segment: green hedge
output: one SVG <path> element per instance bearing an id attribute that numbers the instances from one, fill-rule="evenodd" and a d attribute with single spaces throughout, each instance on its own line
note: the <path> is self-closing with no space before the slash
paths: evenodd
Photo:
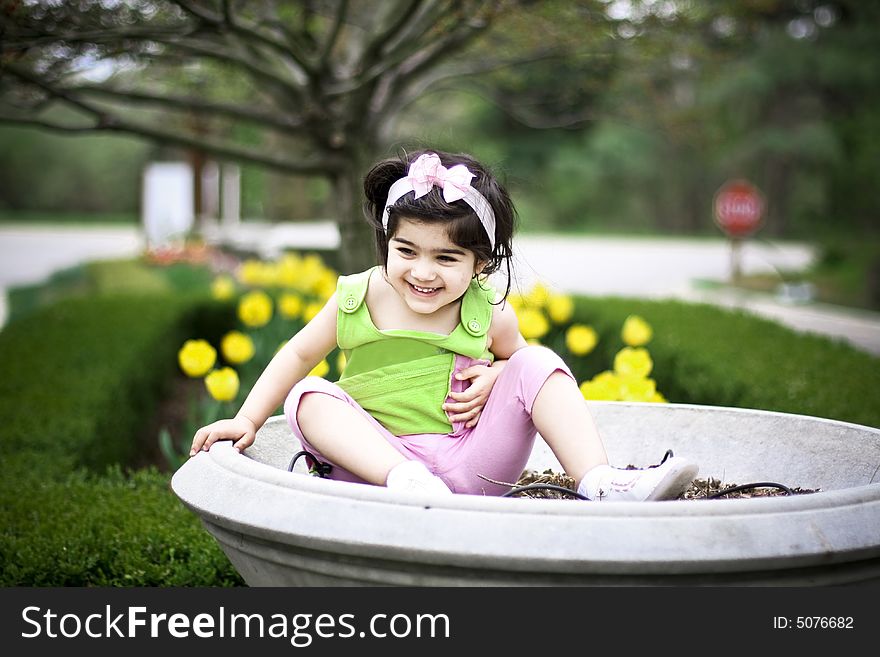
<path id="1" fill-rule="evenodd" d="M 231 325 L 230 308 L 203 301 L 165 295 L 137 297 L 97 297 L 65 300 L 12 323 L 0 333 L 0 406 L 3 479 L 0 502 L 2 585 L 58 586 L 63 585 L 234 585 L 242 582 L 214 541 L 168 488 L 169 476 L 152 469 L 124 476 L 118 466 L 134 460 L 139 444 L 156 438 L 142 435 L 173 377 L 178 346 L 193 333 L 196 322 Z"/>
<path id="2" fill-rule="evenodd" d="M 647 346 L 654 362 L 652 377 L 656 379 L 659 389 L 670 402 L 742 407 L 809 415 L 880 427 L 880 360 L 845 343 L 822 336 L 797 332 L 776 323 L 744 313 L 703 304 L 611 298 L 578 298 L 575 313 L 580 320 L 593 325 L 602 337 L 581 376 L 588 379 L 597 372 L 601 362 L 607 368 L 621 346 L 620 329 L 627 315 L 638 314 L 645 318 L 654 329 L 654 337 Z"/>
<path id="3" fill-rule="evenodd" d="M 175 263 L 157 267 L 142 258 L 93 261 L 55 272 L 47 281 L 11 288 L 8 292 L 9 308 L 8 321 L 14 322 L 41 308 L 72 297 L 81 298 L 112 295 L 127 295 L 188 294 L 197 289 L 208 289 L 212 276 L 210 270 L 204 267 L 194 267 L 184 263 Z"/>

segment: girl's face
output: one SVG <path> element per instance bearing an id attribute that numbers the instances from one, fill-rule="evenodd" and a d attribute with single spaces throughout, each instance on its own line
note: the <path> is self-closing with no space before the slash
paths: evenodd
<path id="1" fill-rule="evenodd" d="M 477 263 L 474 254 L 450 241 L 442 222 L 423 222 L 400 218 L 395 234 L 389 239 L 386 272 L 387 279 L 399 296 L 413 312 L 428 315 L 458 300 L 466 291 L 473 276 L 483 269 L 482 263 Z"/>

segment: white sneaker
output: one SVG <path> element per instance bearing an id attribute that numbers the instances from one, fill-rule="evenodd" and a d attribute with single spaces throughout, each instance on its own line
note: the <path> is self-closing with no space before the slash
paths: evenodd
<path id="1" fill-rule="evenodd" d="M 443 480 L 431 473 L 424 464 L 418 461 L 410 460 L 398 465 L 391 469 L 386 477 L 386 487 L 390 489 L 413 493 L 448 494 L 453 494 Z"/>
<path id="2" fill-rule="evenodd" d="M 687 459 L 680 457 L 670 457 L 659 466 L 643 469 L 629 470 L 614 468 L 607 465 L 598 466 L 586 474 L 577 491 L 594 501 L 651 501 L 675 499 L 686 490 L 698 473 L 698 466 Z"/>

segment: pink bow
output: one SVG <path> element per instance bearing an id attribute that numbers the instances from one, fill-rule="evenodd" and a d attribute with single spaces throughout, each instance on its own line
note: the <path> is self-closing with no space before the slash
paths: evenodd
<path id="1" fill-rule="evenodd" d="M 450 203 L 464 198 L 470 186 L 470 181 L 475 175 L 468 170 L 466 166 L 459 164 L 448 169 L 442 165 L 439 156 L 433 153 L 420 155 L 411 165 L 407 174 L 417 198 L 424 196 L 435 185 L 443 190 L 443 197 L 446 202 Z"/>

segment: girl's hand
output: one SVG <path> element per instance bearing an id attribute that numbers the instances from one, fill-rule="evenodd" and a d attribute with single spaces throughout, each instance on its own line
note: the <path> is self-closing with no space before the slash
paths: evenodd
<path id="1" fill-rule="evenodd" d="M 220 420 L 199 429 L 194 436 L 190 453 L 191 457 L 200 451 L 208 451 L 212 444 L 219 440 L 232 440 L 236 441 L 232 447 L 241 452 L 254 442 L 257 429 L 253 422 L 244 417 L 238 416 L 231 419 Z"/>
<path id="2" fill-rule="evenodd" d="M 462 392 L 450 392 L 450 396 L 456 403 L 445 403 L 442 408 L 446 411 L 451 422 L 465 422 L 465 427 L 469 428 L 476 425 L 483 409 L 500 371 L 501 367 L 491 367 L 483 365 L 475 365 L 462 370 L 455 375 L 458 380 L 471 380 L 470 386 Z"/>

